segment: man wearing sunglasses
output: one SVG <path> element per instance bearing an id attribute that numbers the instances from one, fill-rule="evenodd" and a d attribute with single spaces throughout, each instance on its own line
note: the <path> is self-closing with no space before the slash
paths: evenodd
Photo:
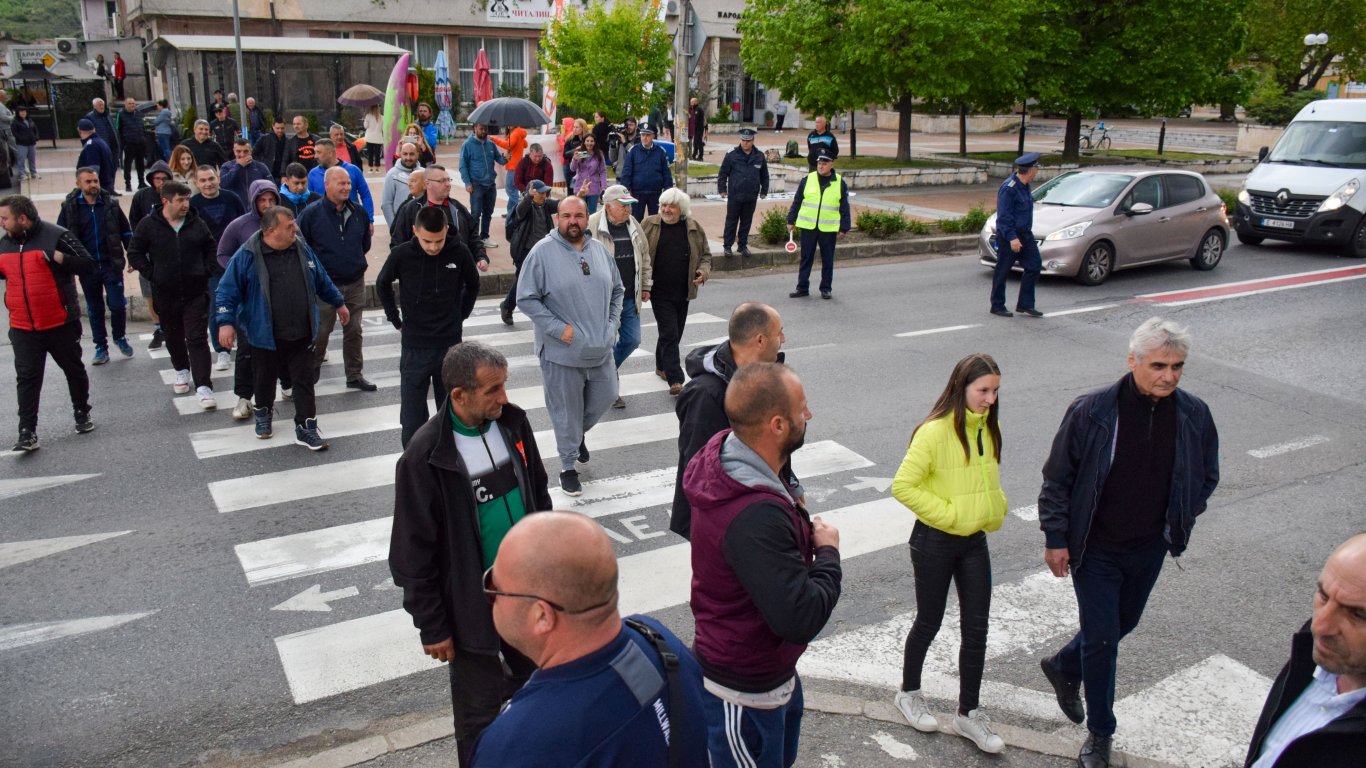
<path id="1" fill-rule="evenodd" d="M 493 620 L 501 637 L 537 664 L 537 671 L 480 738 L 473 762 L 475 768 L 534 765 L 543 768 L 579 766 L 674 766 L 704 768 L 708 763 L 701 669 L 684 644 L 656 620 L 643 616 L 621 617 L 618 611 L 618 570 L 612 543 L 598 523 L 578 513 L 548 512 L 530 517 L 507 535 L 494 566 L 485 573 L 484 592 L 492 604 Z"/>
<path id="2" fill-rule="evenodd" d="M 535 664 L 499 638 L 481 586 L 481 573 L 493 564 L 506 534 L 526 515 L 551 509 L 546 473 L 525 411 L 507 402 L 507 359 L 493 347 L 469 341 L 451 347 L 442 362 L 442 377 L 449 399 L 412 437 L 396 466 L 395 507 L 389 562 L 395 584 L 404 590 L 404 605 L 419 630 L 424 653 L 449 665 L 458 765 L 468 768 L 476 739 L 533 671 Z"/>

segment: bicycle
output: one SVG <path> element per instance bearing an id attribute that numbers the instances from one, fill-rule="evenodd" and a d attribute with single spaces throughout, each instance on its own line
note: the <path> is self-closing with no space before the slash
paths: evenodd
<path id="1" fill-rule="evenodd" d="M 1097 126 L 1092 126 L 1084 123 L 1081 127 L 1084 132 L 1079 135 L 1079 143 L 1081 148 L 1088 150 L 1094 148 L 1100 150 L 1110 149 L 1112 146 L 1112 140 L 1108 135 L 1108 128 L 1102 120 Z M 1094 138 L 1095 132 L 1098 128 L 1101 134 L 1098 139 Z"/>

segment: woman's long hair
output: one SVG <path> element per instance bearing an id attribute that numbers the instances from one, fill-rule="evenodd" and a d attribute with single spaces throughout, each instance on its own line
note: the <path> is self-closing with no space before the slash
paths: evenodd
<path id="1" fill-rule="evenodd" d="M 965 464 L 970 462 L 971 451 L 965 431 L 966 415 L 966 389 L 973 382 L 985 375 L 1001 375 L 1000 368 L 991 356 L 976 352 L 962 359 L 955 365 L 948 382 L 930 412 L 912 433 L 912 439 L 922 425 L 952 413 L 955 433 L 964 450 Z M 999 397 L 989 408 L 987 414 L 987 426 L 992 439 L 995 460 L 999 463 L 1001 452 L 1001 435 L 999 425 Z"/>
<path id="2" fill-rule="evenodd" d="M 167 159 L 173 174 L 187 175 L 192 179 L 196 172 L 196 165 L 193 154 L 188 148 L 182 145 L 178 145 L 172 149 L 171 157 Z M 191 159 L 190 167 L 188 171 L 181 168 L 181 158 L 188 155 Z"/>

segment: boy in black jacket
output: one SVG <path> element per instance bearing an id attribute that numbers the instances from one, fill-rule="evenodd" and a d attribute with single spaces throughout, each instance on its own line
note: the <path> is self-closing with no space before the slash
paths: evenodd
<path id="1" fill-rule="evenodd" d="M 442 379 L 442 362 L 447 349 L 461 341 L 463 320 L 472 313 L 479 291 L 480 282 L 472 254 L 461 240 L 448 236 L 448 221 L 441 208 L 425 207 L 417 212 L 412 239 L 392 250 L 376 281 L 376 289 L 388 319 L 401 332 L 400 385 L 401 443 L 406 447 L 412 436 L 428 419 L 427 396 L 429 384 L 438 406 L 444 401 L 446 392 Z M 393 286 L 395 279 L 401 283 L 401 312 L 395 301 Z"/>

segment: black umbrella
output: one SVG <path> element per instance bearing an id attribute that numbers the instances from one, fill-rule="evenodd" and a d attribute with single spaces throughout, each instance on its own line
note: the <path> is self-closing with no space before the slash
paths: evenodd
<path id="1" fill-rule="evenodd" d="M 514 97 L 500 97 L 481 103 L 467 118 L 467 122 L 498 126 L 531 127 L 549 124 L 553 121 L 539 106 L 526 99 Z"/>

